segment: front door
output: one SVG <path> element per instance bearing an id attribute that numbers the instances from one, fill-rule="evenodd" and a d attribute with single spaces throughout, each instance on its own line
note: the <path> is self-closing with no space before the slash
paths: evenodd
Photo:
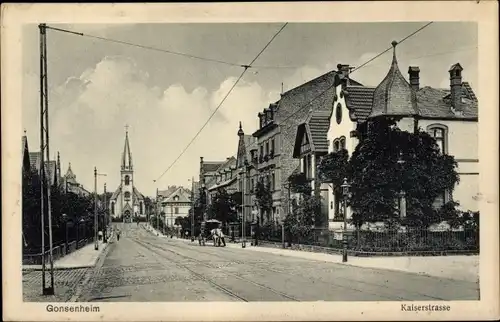
<path id="1" fill-rule="evenodd" d="M 131 215 L 129 210 L 126 210 L 124 213 L 124 222 L 129 222 L 127 223 L 131 222 Z"/>

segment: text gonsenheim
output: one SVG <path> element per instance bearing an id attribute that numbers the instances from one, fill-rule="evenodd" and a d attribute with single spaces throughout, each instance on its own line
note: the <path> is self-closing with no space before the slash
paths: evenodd
<path id="1" fill-rule="evenodd" d="M 46 306 L 47 313 L 48 312 L 56 313 L 60 312 L 64 312 L 81 313 L 79 312 L 91 313 L 100 312 L 100 308 L 98 306 L 90 305 L 54 305 L 50 304 Z"/>
<path id="2" fill-rule="evenodd" d="M 450 311 L 450 305 L 430 305 L 432 304 L 426 305 L 421 305 L 405 304 L 401 304 L 401 311 L 416 312 L 422 311 L 426 312 L 433 311 Z"/>

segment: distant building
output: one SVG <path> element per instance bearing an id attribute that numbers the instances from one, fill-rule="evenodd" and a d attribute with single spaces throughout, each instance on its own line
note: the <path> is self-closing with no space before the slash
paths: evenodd
<path id="1" fill-rule="evenodd" d="M 185 188 L 181 187 L 174 186 L 172 187 L 168 187 L 168 189 L 163 191 L 158 191 L 159 213 L 164 213 L 166 227 L 173 227 L 175 224 L 175 219 L 178 217 L 185 217 L 189 215 L 189 211 L 191 207 L 191 191 Z"/>
<path id="2" fill-rule="evenodd" d="M 335 87 L 333 111 L 328 132 L 328 152 L 334 152 L 345 147 L 351 156 L 359 141 L 356 124 L 367 122 L 376 117 L 384 116 L 401 118 L 397 125 L 400 129 L 412 132 L 419 128 L 423 129 L 435 138 L 442 153 L 453 155 L 458 163 L 458 172 L 460 176 L 460 182 L 455 188 L 453 194 L 445 191 L 435 202 L 436 207 L 453 199 L 459 202 L 462 209 L 474 211 L 478 210 L 478 178 L 479 174 L 478 157 L 478 101 L 469 83 L 462 81 L 462 67 L 458 63 L 449 68 L 450 88 L 446 89 L 432 88 L 428 86 L 420 87 L 419 74 L 421 70 L 417 67 L 409 67 L 409 83 L 399 70 L 396 54 L 397 43 L 393 43 L 394 48 L 393 59 L 387 75 L 377 87 L 362 87 L 351 83 L 348 73 L 340 73 L 335 79 Z M 330 228 L 337 229 L 343 225 L 340 213 L 340 196 L 333 196 L 333 188 L 329 186 L 329 194 L 332 198 L 329 211 Z M 351 209 L 347 209 L 347 218 L 352 215 Z"/>
<path id="3" fill-rule="evenodd" d="M 228 194 L 231 194 L 238 191 L 237 178 L 236 157 L 228 157 L 225 162 L 220 165 L 214 173 L 210 180 L 206 184 L 209 198 L 208 203 L 210 204 L 219 189 L 225 189 Z"/>
<path id="4" fill-rule="evenodd" d="M 82 185 L 77 182 L 76 177 L 71 168 L 71 163 L 69 163 L 67 172 L 66 173 L 62 179 L 62 186 L 65 192 L 68 192 L 76 194 L 85 197 L 90 196 L 90 192 L 85 189 Z"/>
<path id="5" fill-rule="evenodd" d="M 237 177 L 238 183 L 237 182 L 238 191 L 242 193 L 242 202 L 245 207 L 245 221 L 249 222 L 253 222 L 257 220 L 256 202 L 254 193 L 255 183 L 255 179 L 257 172 L 256 164 L 258 164 L 257 155 L 258 146 L 257 143 L 257 139 L 251 135 L 245 135 L 242 126 L 241 121 L 240 123 L 238 133 L 238 137 L 239 137 L 236 160 L 236 167 L 238 171 Z M 243 209 L 238 209 L 238 217 L 242 219 Z M 245 168 L 247 171 L 247 176 L 245 179 Z"/>
<path id="6" fill-rule="evenodd" d="M 120 174 L 121 174 L 121 182 L 120 184 L 110 199 L 110 211 L 113 218 L 123 218 L 124 221 L 131 221 L 133 217 L 145 217 L 146 213 L 144 203 L 144 197 L 137 189 L 134 184 L 134 173 L 131 150 L 129 145 L 128 132 L 126 130 L 125 143 L 122 158 Z"/>

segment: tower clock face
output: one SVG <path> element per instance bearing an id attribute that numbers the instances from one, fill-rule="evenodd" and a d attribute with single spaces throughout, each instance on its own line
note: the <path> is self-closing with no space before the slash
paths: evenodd
<path id="1" fill-rule="evenodd" d="M 336 115 L 336 120 L 337 124 L 340 124 L 342 120 L 342 104 L 340 103 L 339 102 L 336 106 L 335 117 Z"/>

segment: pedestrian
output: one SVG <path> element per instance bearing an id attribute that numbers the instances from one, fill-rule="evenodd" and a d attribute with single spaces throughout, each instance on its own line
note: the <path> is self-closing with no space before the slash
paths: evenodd
<path id="1" fill-rule="evenodd" d="M 117 241 L 119 241 L 120 237 L 120 231 L 118 228 L 117 233 Z"/>
<path id="2" fill-rule="evenodd" d="M 225 238 L 223 233 L 221 229 L 219 228 L 218 227 L 215 231 L 215 232 L 217 236 L 218 242 L 219 247 L 221 242 L 222 241 L 224 248 L 226 245 Z"/>

